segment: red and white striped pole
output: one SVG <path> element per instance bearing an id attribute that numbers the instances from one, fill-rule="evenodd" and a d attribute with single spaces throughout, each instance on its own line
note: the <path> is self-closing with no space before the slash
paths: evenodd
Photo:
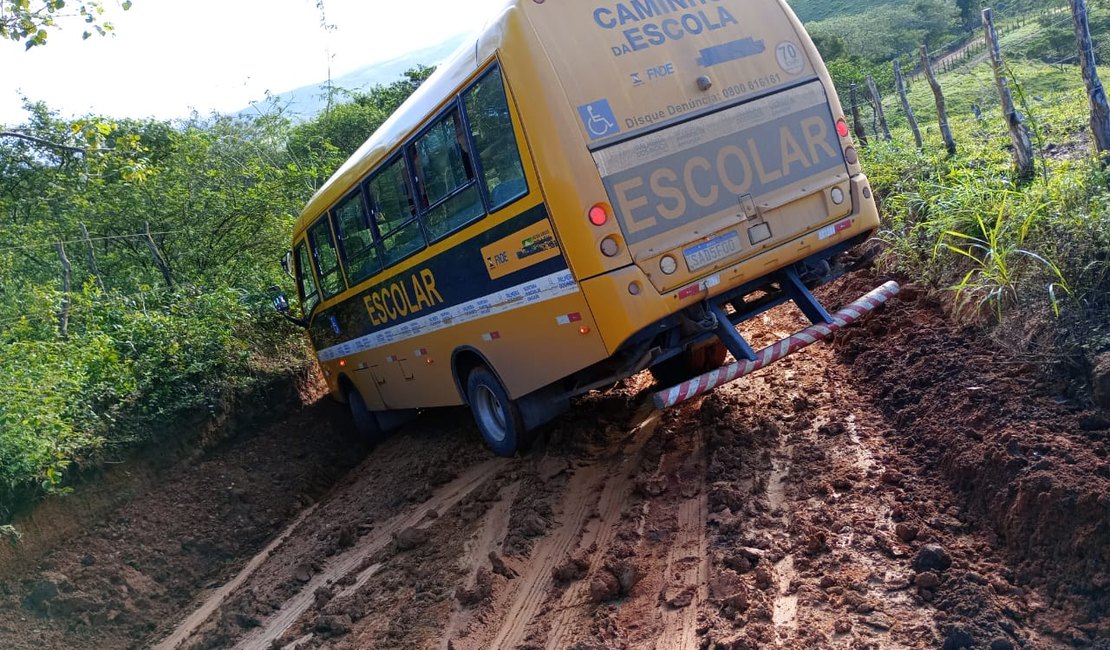
<path id="1" fill-rule="evenodd" d="M 756 360 L 739 362 L 710 372 L 668 389 L 655 393 L 654 403 L 657 409 L 669 408 L 690 400 L 711 390 L 761 369 L 815 343 L 829 338 L 842 329 L 864 318 L 900 292 L 900 286 L 891 280 L 832 315 L 833 323 L 814 325 L 774 344 L 758 352 Z"/>

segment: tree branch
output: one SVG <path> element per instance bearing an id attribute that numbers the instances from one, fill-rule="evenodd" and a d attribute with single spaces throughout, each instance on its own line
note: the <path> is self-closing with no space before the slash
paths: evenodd
<path id="1" fill-rule="evenodd" d="M 83 148 L 70 146 L 52 142 L 41 138 L 20 133 L 6 132 L 0 132 L 0 137 L 10 137 L 24 140 L 47 147 L 70 152 L 84 154 L 88 151 Z"/>

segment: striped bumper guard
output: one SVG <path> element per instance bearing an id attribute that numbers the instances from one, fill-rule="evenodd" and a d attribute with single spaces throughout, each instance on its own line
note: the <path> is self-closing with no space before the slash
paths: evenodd
<path id="1" fill-rule="evenodd" d="M 759 370 L 817 342 L 827 339 L 843 328 L 861 320 L 899 293 L 901 287 L 891 280 L 832 315 L 833 323 L 814 325 L 774 344 L 758 352 L 756 361 L 744 361 L 720 368 L 668 389 L 655 393 L 654 403 L 657 409 L 669 408 L 690 400 L 709 391 Z"/>

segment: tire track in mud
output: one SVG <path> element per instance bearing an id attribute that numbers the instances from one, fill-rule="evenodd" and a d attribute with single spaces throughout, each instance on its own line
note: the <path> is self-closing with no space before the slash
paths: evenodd
<path id="1" fill-rule="evenodd" d="M 697 634 L 699 609 L 706 603 L 708 595 L 708 552 L 705 526 L 708 516 L 708 504 L 705 488 L 705 447 L 702 427 L 695 427 L 693 434 L 693 447 L 683 461 L 678 475 L 685 481 L 679 487 L 682 500 L 677 506 L 676 533 L 666 557 L 663 575 L 668 583 L 660 594 L 660 607 L 655 622 L 661 629 L 654 647 L 658 650 L 693 650 L 699 647 L 700 641 Z"/>
<path id="2" fill-rule="evenodd" d="M 501 490 L 498 501 L 484 517 L 479 530 L 467 545 L 467 553 L 459 562 L 470 569 L 461 587 L 472 590 L 482 589 L 482 585 L 478 584 L 482 577 L 485 558 L 499 557 L 497 553 L 508 533 L 512 506 L 521 488 L 521 483 L 518 481 Z M 437 648 L 444 650 L 454 650 L 451 640 L 475 620 L 475 613 L 460 604 L 456 605 L 437 644 Z M 505 564 L 506 573 L 513 576 L 515 572 Z"/>
<path id="3" fill-rule="evenodd" d="M 397 534 L 426 524 L 426 514 L 430 509 L 448 510 L 484 483 L 509 461 L 492 459 L 473 466 L 434 493 L 429 500 L 386 521 L 345 551 L 336 555 L 306 581 L 294 595 L 287 600 L 271 615 L 235 643 L 234 647 L 245 650 L 268 647 L 294 625 L 313 604 L 317 590 L 353 575 L 356 587 L 367 582 L 381 565 L 362 566 L 365 560 L 388 546 Z M 166 650 L 183 646 L 220 608 L 227 600 L 273 553 L 280 543 L 274 543 L 252 560 L 234 584 L 214 594 L 177 628 L 160 647 Z M 307 512 L 278 542 L 302 532 Z"/>
<path id="4" fill-rule="evenodd" d="M 505 461 L 499 460 L 490 460 L 470 468 L 458 478 L 444 486 L 428 501 L 420 506 L 393 518 L 345 552 L 326 564 L 322 571 L 313 576 L 294 597 L 284 603 L 281 608 L 255 631 L 247 635 L 234 646 L 238 650 L 252 650 L 265 647 L 282 636 L 313 604 L 316 590 L 330 583 L 334 583 L 356 571 L 364 559 L 380 551 L 393 541 L 395 536 L 404 531 L 419 527 L 421 523 L 426 523 L 427 510 L 447 511 L 488 480 Z M 363 570 L 362 583 L 370 578 Z"/>
<path id="5" fill-rule="evenodd" d="M 597 502 L 596 517 L 586 524 L 573 556 L 587 553 L 591 556 L 585 577 L 566 588 L 559 600 L 553 607 L 555 613 L 547 632 L 546 650 L 557 650 L 571 645 L 571 640 L 580 629 L 577 625 L 577 608 L 590 604 L 590 593 L 593 582 L 604 568 L 608 552 L 619 531 L 620 522 L 637 477 L 635 470 L 640 463 L 640 455 L 646 443 L 655 434 L 660 422 L 661 414 L 652 412 L 645 406 L 637 414 L 636 419 L 646 418 L 637 427 L 634 439 L 626 449 L 625 455 L 616 466 L 604 467 L 612 475 L 605 482 Z"/>
<path id="6" fill-rule="evenodd" d="M 314 504 L 300 513 L 290 525 L 258 554 L 230 581 L 192 607 L 193 612 L 166 639 L 154 646 L 152 650 L 175 650 L 191 638 L 204 622 L 218 610 L 234 592 L 250 579 L 277 548 L 295 534 L 306 519 L 316 511 L 318 504 Z"/>
<path id="7" fill-rule="evenodd" d="M 553 581 L 553 572 L 559 564 L 567 560 L 588 536 L 597 544 L 609 544 L 626 493 L 628 467 L 638 463 L 638 455 L 649 438 L 654 434 L 660 417 L 647 404 L 639 409 L 633 419 L 636 424 L 631 430 L 631 438 L 610 462 L 592 464 L 577 470 L 571 478 L 562 501 L 559 525 L 536 545 L 529 557 L 527 568 L 513 587 L 513 592 L 504 617 L 489 643 L 481 646 L 485 648 L 511 650 L 534 635 L 539 635 L 532 643 L 552 637 L 560 638 L 564 631 L 564 620 L 560 613 L 584 598 L 579 589 L 568 590 L 577 601 L 564 602 L 551 625 L 537 619 L 545 607 Z M 590 573 L 596 573 L 602 554 L 595 552 L 590 564 Z M 594 514 L 601 515 L 596 526 L 584 531 L 588 520 Z M 541 629 L 532 631 L 533 624 Z"/>

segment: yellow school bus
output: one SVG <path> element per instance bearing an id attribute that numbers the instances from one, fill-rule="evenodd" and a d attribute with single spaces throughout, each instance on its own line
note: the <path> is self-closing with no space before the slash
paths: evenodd
<path id="1" fill-rule="evenodd" d="M 559 415 L 573 397 L 650 368 L 663 384 L 719 367 L 728 352 L 738 360 L 754 357 L 735 325 L 777 304 L 793 300 L 816 324 L 830 318 L 808 291 L 836 274 L 838 255 L 868 237 L 878 225 L 877 210 L 827 70 L 799 20 L 782 0 L 512 0 L 384 124 L 311 199 L 294 229 L 290 269 L 296 278 L 302 312 L 331 392 L 349 405 L 358 428 L 371 435 L 414 409 L 468 404 L 488 445 L 498 454 L 513 454 L 527 432 Z"/>

